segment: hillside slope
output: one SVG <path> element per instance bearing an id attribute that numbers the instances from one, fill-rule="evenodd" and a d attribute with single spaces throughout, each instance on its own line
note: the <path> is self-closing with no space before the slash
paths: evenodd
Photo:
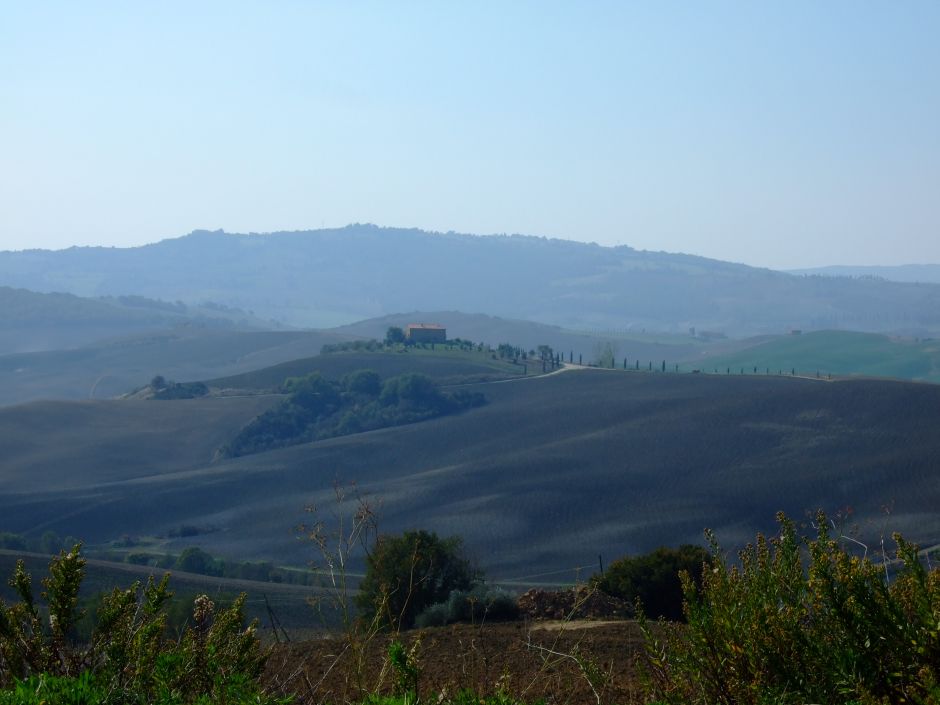
<path id="1" fill-rule="evenodd" d="M 940 382 L 940 341 L 930 340 L 894 339 L 884 335 L 842 331 L 819 331 L 805 334 L 777 337 L 757 345 L 723 355 L 719 354 L 705 361 L 704 366 L 720 370 L 744 368 L 751 371 L 756 366 L 760 372 L 784 370 L 788 372 L 794 369 L 804 374 L 813 374 L 818 371 L 823 375 L 860 375 L 878 377 L 889 377 L 919 381 Z"/>
<path id="2" fill-rule="evenodd" d="M 585 364 L 593 362 L 604 347 L 610 343 L 617 358 L 640 359 L 644 361 L 665 359 L 674 362 L 697 360 L 709 356 L 729 353 L 754 344 L 748 340 L 719 339 L 710 341 L 690 336 L 688 330 L 677 334 L 668 334 L 635 330 L 603 328 L 576 330 L 529 321 L 496 317 L 484 314 L 472 314 L 455 311 L 416 311 L 409 313 L 398 313 L 329 329 L 333 332 L 382 339 L 389 326 L 403 327 L 414 322 L 437 322 L 446 326 L 449 337 L 488 343 L 494 347 L 500 343 L 510 343 L 531 351 L 546 343 L 567 357 L 573 354 L 575 361 L 581 356 Z"/>
<path id="3" fill-rule="evenodd" d="M 123 394 L 146 384 L 158 373 L 174 381 L 192 381 L 220 375 L 236 374 L 319 353 L 324 344 L 349 340 L 352 336 L 315 331 L 236 331 L 181 327 L 107 340 L 74 349 L 4 355 L 0 355 L 0 406 L 42 399 L 104 399 Z"/>
<path id="4" fill-rule="evenodd" d="M 0 286 L 0 354 L 17 353 L 76 348 L 103 339 L 183 326 L 208 330 L 271 330 L 280 326 L 271 321 L 264 321 L 246 312 L 209 303 L 191 304 L 173 303 L 136 296 L 117 296 L 102 298 L 88 298 L 62 293 L 46 293 Z"/>
<path id="5" fill-rule="evenodd" d="M 907 265 L 887 266 L 859 266 L 839 265 L 797 270 L 793 270 L 789 273 L 801 275 L 815 276 L 819 275 L 833 277 L 876 277 L 890 281 L 914 283 L 940 283 L 940 264 L 911 264 Z"/>
<path id="6" fill-rule="evenodd" d="M 87 296 L 131 294 L 192 302 L 211 300 L 296 325 L 324 327 L 401 311 L 424 310 L 484 311 L 496 315 L 578 328 L 652 329 L 686 333 L 689 327 L 738 335 L 783 331 L 792 327 L 922 331 L 940 328 L 940 285 L 904 284 L 866 279 L 802 277 L 702 258 L 523 236 L 482 237 L 356 225 L 341 229 L 252 235 L 197 231 L 187 236 L 137 248 L 77 248 L 55 251 L 0 252 L 0 284 L 70 292 Z"/>
<path id="7" fill-rule="evenodd" d="M 335 482 L 352 482 L 381 504 L 381 529 L 389 531 L 418 527 L 459 534 L 493 579 L 523 582 L 573 580 L 575 567 L 596 565 L 598 553 L 608 558 L 665 544 L 700 541 L 702 528 L 713 527 L 729 547 L 753 537 L 755 530 L 773 528 L 773 512 L 783 509 L 798 519 L 819 506 L 832 511 L 852 505 L 863 541 L 897 529 L 926 544 L 940 540 L 940 489 L 934 479 L 940 458 L 940 386 L 875 381 L 822 382 L 786 378 L 653 374 L 587 370 L 481 386 L 490 403 L 460 415 L 212 463 L 211 448 L 247 418 L 265 399 L 217 399 L 176 402 L 97 402 L 18 407 L 0 411 L 4 453 L 0 506 L 4 530 L 39 533 L 48 528 L 100 543 L 126 534 L 165 535 L 182 524 L 216 527 L 212 534 L 177 541 L 176 548 L 196 543 L 219 555 L 303 563 L 310 557 L 294 540 L 291 528 L 306 518 L 301 508 L 310 503 L 330 512 Z"/>

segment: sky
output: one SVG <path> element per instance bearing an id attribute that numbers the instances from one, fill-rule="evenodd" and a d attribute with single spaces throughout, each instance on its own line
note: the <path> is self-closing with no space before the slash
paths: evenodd
<path id="1" fill-rule="evenodd" d="M 835 264 L 940 263 L 940 2 L 809 1 L 753 2 L 354 2 L 18 2 L 0 0 L 0 249 L 84 245 L 133 246 L 208 228 L 253 233 L 335 227 L 356 222 L 482 234 L 519 233 L 688 253 L 780 269 Z"/>

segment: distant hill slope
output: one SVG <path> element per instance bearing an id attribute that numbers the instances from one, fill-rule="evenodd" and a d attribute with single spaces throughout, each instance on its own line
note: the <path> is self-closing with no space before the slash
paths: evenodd
<path id="1" fill-rule="evenodd" d="M 772 372 L 796 370 L 803 374 L 812 374 L 817 370 L 823 375 L 857 375 L 906 379 L 919 381 L 940 382 L 940 340 L 925 340 L 893 339 L 883 335 L 840 331 L 821 331 L 804 334 L 777 337 L 758 345 L 726 355 L 718 355 L 704 362 L 702 367 L 738 370 L 742 367 L 749 371 L 756 367 L 763 373 L 768 367 Z"/>
<path id="2" fill-rule="evenodd" d="M 852 277 L 874 277 L 883 279 L 888 281 L 914 283 L 929 283 L 936 284 L 940 283 L 940 264 L 912 264 L 910 265 L 886 266 L 860 266 L 838 265 L 798 270 L 791 270 L 791 274 L 813 276 Z"/>
<path id="3" fill-rule="evenodd" d="M 277 390 L 288 377 L 298 377 L 317 372 L 329 379 L 337 380 L 349 373 L 364 369 L 373 369 L 384 379 L 417 370 L 442 384 L 461 384 L 478 381 L 486 381 L 521 376 L 526 372 L 533 374 L 537 371 L 535 361 L 528 364 L 492 359 L 484 353 L 455 351 L 449 352 L 436 352 L 421 350 L 410 350 L 401 352 L 339 352 L 299 359 L 229 377 L 204 380 L 210 388 L 261 391 Z"/>
<path id="4" fill-rule="evenodd" d="M 272 321 L 264 321 L 246 312 L 211 303 L 193 304 L 173 303 L 131 295 L 125 295 L 103 298 L 85 298 L 66 293 L 46 293 L 0 286 L 0 354 L 74 348 L 106 338 L 159 329 L 184 326 L 216 330 L 267 330 L 280 327 Z"/>
<path id="5" fill-rule="evenodd" d="M 483 311 L 508 318 L 533 320 L 574 328 L 652 329 L 685 332 L 691 327 L 740 335 L 782 331 L 792 327 L 922 331 L 940 329 L 940 286 L 824 277 L 801 277 L 697 257 L 520 236 L 482 237 L 357 225 L 334 230 L 248 235 L 198 231 L 184 237 L 137 248 L 74 248 L 52 252 L 38 250 L 0 253 L 0 283 L 46 291 L 61 290 L 87 296 L 130 294 L 192 302 L 211 300 L 297 325 L 324 327 L 402 311 L 425 310 Z"/>
<path id="6" fill-rule="evenodd" d="M 940 539 L 940 489 L 934 479 L 940 455 L 940 386 L 880 381 L 819 382 L 799 379 L 583 370 L 546 377 L 476 386 L 487 395 L 489 404 L 460 415 L 212 463 L 213 447 L 262 408 L 266 398 L 203 399 L 186 401 L 50 403 L 0 409 L 0 445 L 5 449 L 0 499 L 1 530 L 40 534 L 47 529 L 101 543 L 128 534 L 165 535 L 180 525 L 212 526 L 213 533 L 175 541 L 170 548 L 197 544 L 218 555 L 304 563 L 310 556 L 291 535 L 307 503 L 331 511 L 334 482 L 354 482 L 378 502 L 383 532 L 418 527 L 462 535 L 492 579 L 523 582 L 574 580 L 576 566 L 595 566 L 598 553 L 606 558 L 700 539 L 703 527 L 713 527 L 728 548 L 773 527 L 773 513 L 782 509 L 799 519 L 820 506 L 832 511 L 851 505 L 864 542 L 896 529 L 927 545 Z"/>
<path id="7" fill-rule="evenodd" d="M 180 327 L 168 330 L 158 330 L 100 342 L 69 350 L 0 355 L 0 406 L 42 399 L 104 399 L 126 393 L 149 382 L 157 373 L 175 381 L 193 381 L 221 375 L 237 374 L 291 360 L 317 354 L 324 344 L 349 340 L 353 336 L 320 331 L 245 331 Z"/>

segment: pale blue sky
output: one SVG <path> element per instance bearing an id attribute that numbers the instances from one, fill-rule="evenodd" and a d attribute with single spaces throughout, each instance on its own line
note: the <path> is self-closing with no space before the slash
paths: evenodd
<path id="1" fill-rule="evenodd" d="M 180 235 L 197 228 L 261 232 L 363 223 L 480 233 L 517 232 L 691 253 L 773 267 L 940 261 L 940 2 L 465 2 L 0 2 L 0 248 L 63 247 L 75 244 L 132 245 Z"/>

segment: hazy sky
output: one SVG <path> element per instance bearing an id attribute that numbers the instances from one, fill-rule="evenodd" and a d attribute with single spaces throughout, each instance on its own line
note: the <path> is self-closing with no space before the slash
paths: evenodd
<path id="1" fill-rule="evenodd" d="M 516 232 L 690 253 L 774 267 L 940 261 L 940 2 L 568 2 L 116 2 L 0 3 L 0 248 L 65 247 L 74 244 L 133 245 L 181 235 L 197 228 L 266 232 L 363 222 L 479 233 Z"/>

